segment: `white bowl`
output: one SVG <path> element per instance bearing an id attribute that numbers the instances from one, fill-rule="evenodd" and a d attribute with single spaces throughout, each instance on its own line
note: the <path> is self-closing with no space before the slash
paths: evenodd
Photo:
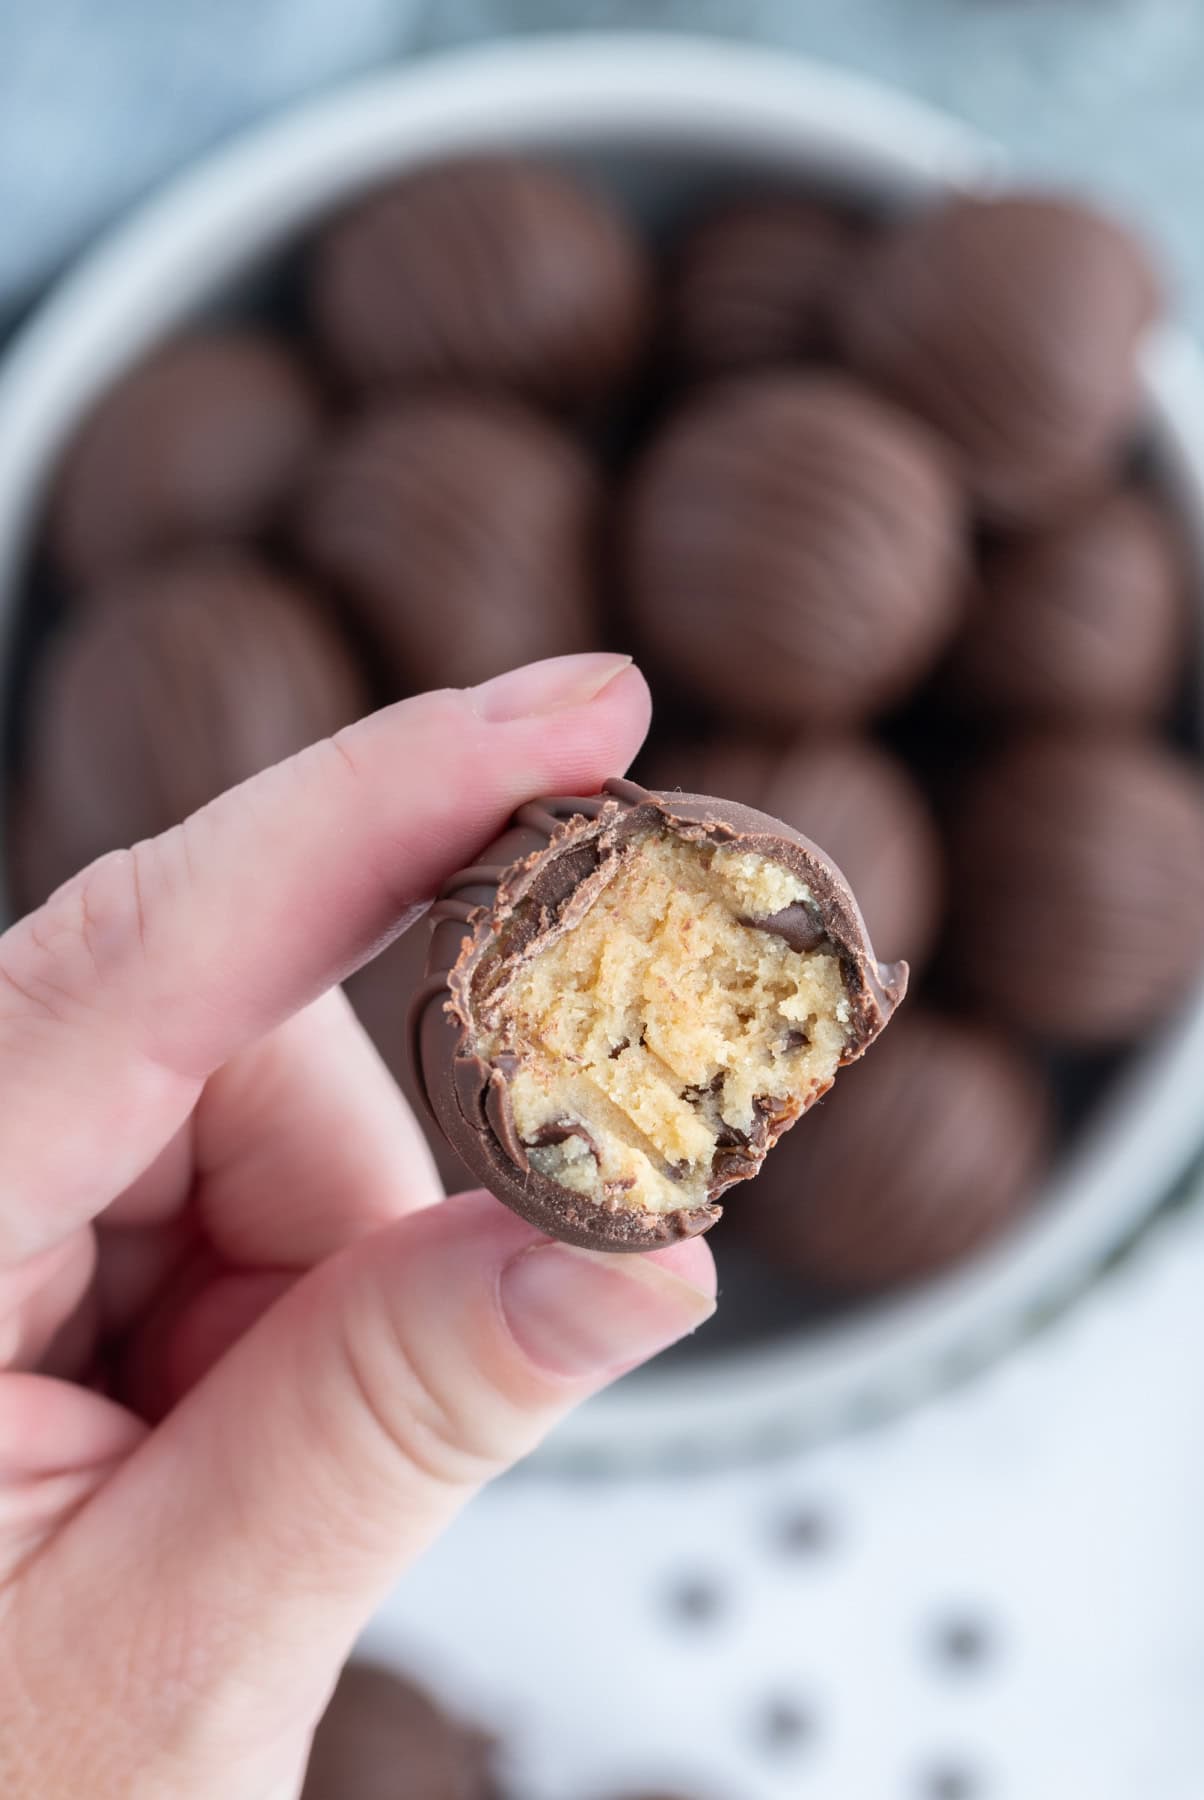
<path id="1" fill-rule="evenodd" d="M 633 35 L 563 39 L 476 51 L 395 70 L 298 109 L 203 162 L 106 237 L 58 287 L 15 343 L 0 374 L 0 616 L 10 625 L 41 497 L 57 453 L 93 397 L 154 341 L 197 314 L 224 305 L 269 257 L 344 197 L 407 165 L 471 147 L 508 145 L 542 150 L 601 169 L 651 218 L 686 188 L 741 173 L 805 181 L 899 205 L 954 187 L 997 185 L 1002 163 L 993 147 L 957 125 L 877 86 L 778 54 L 692 39 Z M 752 1453 L 831 1431 L 893 1409 L 985 1359 L 1075 1292 L 1142 1223 L 1183 1173 L 1203 1138 L 1204 980 L 1172 1026 L 1133 1058 L 1117 1091 L 1076 1144 L 1031 1218 L 990 1252 L 907 1296 L 765 1344 L 655 1369 L 601 1397 L 560 1430 L 545 1455 L 585 1466 L 677 1462 Z M 1160 460 L 1204 561 L 1204 375 L 1193 347 L 1173 329 L 1148 343 L 1145 369 Z"/>

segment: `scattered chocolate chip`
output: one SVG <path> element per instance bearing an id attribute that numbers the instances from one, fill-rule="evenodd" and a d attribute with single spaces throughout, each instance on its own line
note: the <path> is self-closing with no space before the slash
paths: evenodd
<path id="1" fill-rule="evenodd" d="M 774 1532 L 775 1547 L 784 1556 L 795 1558 L 813 1557 L 831 1550 L 836 1533 L 835 1523 L 831 1514 L 814 1505 L 803 1505 L 784 1514 L 777 1522 Z"/>
<path id="2" fill-rule="evenodd" d="M 919 1787 L 920 1800 L 982 1800 L 986 1791 L 977 1773 L 965 1765 L 948 1763 L 933 1766 L 922 1775 Z"/>
<path id="3" fill-rule="evenodd" d="M 938 1623 L 933 1635 L 933 1651 L 942 1664 L 951 1669 L 968 1672 L 979 1669 L 993 1658 L 998 1647 L 995 1635 L 985 1619 L 968 1614 L 949 1617 Z"/>
<path id="4" fill-rule="evenodd" d="M 721 1585 L 706 1575 L 696 1574 L 680 1579 L 670 1589 L 667 1596 L 669 1609 L 678 1622 L 692 1627 L 710 1625 L 727 1610 L 727 1597 Z"/>
<path id="5" fill-rule="evenodd" d="M 806 1703 L 784 1696 L 778 1696 L 769 1700 L 763 1709 L 758 1723 L 757 1736 L 763 1748 L 774 1755 L 793 1754 L 805 1747 L 816 1735 L 817 1727 L 816 1715 Z"/>

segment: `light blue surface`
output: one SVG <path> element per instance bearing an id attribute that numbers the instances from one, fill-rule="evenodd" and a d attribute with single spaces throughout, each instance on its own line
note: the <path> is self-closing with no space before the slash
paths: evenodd
<path id="1" fill-rule="evenodd" d="M 1204 7 L 1199 0 L 337 0 L 38 0 L 0 0 L 0 298 L 21 292 L 137 191 L 244 122 L 376 62 L 508 32 L 683 26 L 775 43 L 874 74 L 935 102 L 1003 140 L 1021 168 L 1099 192 L 1145 223 L 1162 246 L 1191 325 L 1204 334 Z"/>

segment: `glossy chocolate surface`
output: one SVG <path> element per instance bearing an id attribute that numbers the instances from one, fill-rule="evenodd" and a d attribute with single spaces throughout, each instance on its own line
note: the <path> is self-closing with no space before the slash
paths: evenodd
<path id="1" fill-rule="evenodd" d="M 248 330 L 193 334 L 161 348 L 104 394 L 68 449 L 53 492 L 48 527 L 49 548 L 58 568 L 74 583 L 85 583 L 133 561 L 206 541 L 256 535 L 273 522 L 318 441 L 322 421 L 317 391 L 300 362 L 279 339 Z"/>
<path id="2" fill-rule="evenodd" d="M 836 374 L 774 371 L 719 382 L 679 408 L 637 463 L 619 520 L 619 552 L 632 631 L 667 679 L 723 716 L 761 729 L 816 730 L 867 718 L 890 707 L 925 673 L 949 641 L 961 615 L 965 549 L 962 500 L 941 447 L 926 427 L 859 385 Z"/>
<path id="3" fill-rule="evenodd" d="M 369 195 L 329 226 L 312 252 L 311 318 L 334 366 L 358 388 L 448 383 L 505 389 L 553 407 L 570 409 L 594 402 L 629 372 L 643 349 L 650 309 L 650 280 L 643 248 L 617 211 L 589 185 L 546 164 L 514 157 L 484 155 L 447 161 L 416 171 Z"/>
<path id="4" fill-rule="evenodd" d="M 1136 346 L 1160 304 L 1159 282 L 1142 245 L 1125 227 L 1082 204 L 1046 194 L 957 197 L 903 221 L 868 253 L 839 316 L 843 350 L 853 366 L 885 393 L 935 426 L 958 449 L 964 473 L 982 510 L 995 520 L 1019 523 L 1045 520 L 1092 488 L 1121 454 L 1140 410 Z"/>
<path id="5" fill-rule="evenodd" d="M 1035 1069 L 1002 1037 L 985 1027 L 908 1007 L 873 1055 L 842 1079 L 805 1129 L 785 1141 L 732 1219 L 773 1265 L 829 1293 L 854 1295 L 885 1291 L 932 1275 L 978 1250 L 1023 1215 L 1035 1197 L 1046 1163 L 1051 1134 L 1049 1097 Z"/>

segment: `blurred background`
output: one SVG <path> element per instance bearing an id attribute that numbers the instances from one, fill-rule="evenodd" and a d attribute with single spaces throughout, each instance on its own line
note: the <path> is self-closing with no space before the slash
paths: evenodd
<path id="1" fill-rule="evenodd" d="M 18 0 L 2 0 L 4 135 L 0 166 L 0 201 L 8 226 L 0 253 L 0 290 L 14 302 L 120 207 L 201 150 L 291 99 L 392 60 L 502 36 L 599 29 L 681 29 L 779 45 L 878 76 L 951 111 L 1000 139 L 1021 169 L 1072 177 L 1127 204 L 1152 224 L 1170 250 L 1188 307 L 1204 306 L 1204 249 L 1193 217 L 1204 28 L 1195 0 L 843 0 L 644 0 L 346 0 L 337 9 L 318 0 L 215 0 L 156 9 L 140 0 L 108 0 L 102 21 L 88 0 L 50 0 L 33 18 Z M 229 33 L 237 27 L 242 54 L 231 56 Z"/>
<path id="2" fill-rule="evenodd" d="M 324 1740 L 312 1800 L 651 1800 L 1203 1800 L 1204 1783 L 1204 1207 L 1176 1149 L 1168 1179 L 1125 1175 L 1148 1202 L 1057 1307 L 1014 1305 L 978 1332 L 972 1355 L 902 1361 L 891 1379 L 854 1383 L 821 1431 L 766 1403 L 747 1347 L 799 1342 L 801 1381 L 813 1381 L 834 1327 L 883 1320 L 888 1366 L 896 1302 L 922 1310 L 930 1282 L 1035 1220 L 1198 984 L 1204 910 L 1198 678 L 1200 509 L 1132 393 L 1082 494 L 1004 504 L 915 372 L 890 361 L 890 331 L 937 338 L 902 238 L 825 191 L 815 253 L 798 251 L 798 219 L 731 241 L 687 237 L 710 203 L 680 201 L 639 330 L 623 250 L 580 226 L 589 291 L 614 295 L 593 374 L 566 355 L 572 406 L 520 366 L 481 409 L 452 415 L 424 370 L 404 375 L 337 223 L 251 295 L 237 373 L 204 360 L 169 374 L 175 394 L 224 391 L 246 477 L 193 543 L 145 533 L 156 490 L 114 487 L 112 443 L 147 441 L 162 401 L 145 387 L 73 442 L 11 589 L 6 867 L 15 902 L 32 904 L 67 867 L 205 799 L 208 791 L 381 697 L 465 673 L 445 666 L 425 593 L 381 594 L 372 536 L 349 528 L 369 452 L 462 501 L 467 470 L 485 470 L 472 518 L 514 557 L 518 608 L 548 611 L 486 649 L 538 653 L 580 630 L 648 649 L 662 724 L 641 771 L 650 782 L 758 797 L 829 845 L 853 875 L 882 950 L 916 963 L 919 1018 L 900 1028 L 898 1059 L 845 1115 L 827 1108 L 780 1186 L 847 1186 L 846 1230 L 802 1240 L 765 1204 L 718 1244 L 724 1321 L 676 1373 L 729 1394 L 723 1426 L 676 1424 L 672 1368 L 658 1400 L 665 1444 L 625 1452 L 623 1419 L 487 1493 L 381 1612 L 363 1654 L 421 1684 L 438 1704 L 380 1683 L 349 1691 Z M 980 265 L 939 238 L 961 324 L 1008 291 L 1008 330 L 1030 332 L 1038 416 L 1087 341 L 1088 423 L 1103 389 L 1130 390 L 1136 339 L 1156 310 L 1145 269 L 1156 264 L 1172 316 L 1204 335 L 1204 13 L 1195 0 L 414 0 L 107 0 L 0 0 L 0 350 L 87 246 L 134 203 L 236 132 L 348 78 L 482 41 L 608 30 L 709 33 L 762 44 L 874 77 L 997 139 L 1015 185 L 1053 185 L 1118 216 L 1149 248 L 1083 231 L 1078 261 L 1039 248 Z M 694 527 L 708 513 L 707 430 L 748 452 L 748 493 L 773 431 L 849 444 L 847 488 L 913 471 L 895 552 L 912 557 L 930 640 L 816 739 L 783 704 L 763 741 L 753 700 L 730 710 L 670 665 L 660 624 L 697 577 L 660 524 L 674 504 Z M 990 607 L 1092 613 L 1118 566 L 1115 630 L 1138 688 L 1084 685 L 1082 654 L 982 635 Z M 895 421 L 799 413 L 785 422 L 705 411 L 716 375 L 837 369 Z M 829 269 L 831 231 L 880 263 L 897 318 L 856 314 L 857 264 L 807 343 L 744 346 L 777 321 L 782 289 Z M 352 990 L 363 1017 L 401 1074 L 398 1025 L 415 969 L 406 952 Z M 996 838 L 1038 873 L 985 928 Z M 1047 959 L 1029 983 L 982 980 L 1033 930 Z M 592 390 L 609 355 L 623 363 L 624 406 L 604 416 Z M 608 588 L 600 598 L 581 572 L 602 508 Z M 1125 871 L 1120 818 L 1147 844 L 1148 881 Z M 1049 857 L 1067 876 L 1059 905 L 1029 907 Z M 688 415 L 698 452 L 675 459 L 665 429 Z M 424 546 L 444 589 L 470 566 Z M 147 743 L 174 745 L 147 799 Z M 356 437 L 387 394 L 391 437 Z M 951 1233 L 931 1224 L 933 1192 L 967 1225 Z M 731 1426 L 742 1405 L 771 1421 L 754 1439 Z M 853 557 L 847 581 L 860 595 L 881 580 Z M 1097 1005 L 1120 964 L 1131 1000 Z M 247 725 L 235 690 L 273 697 Z M 277 510 L 243 515 L 256 482 Z M 1133 945 L 1176 945 L 1147 967 Z M 1058 678 L 1036 698 L 1029 663 Z M 1178 1058 L 1181 1115 L 1194 1066 Z"/>

